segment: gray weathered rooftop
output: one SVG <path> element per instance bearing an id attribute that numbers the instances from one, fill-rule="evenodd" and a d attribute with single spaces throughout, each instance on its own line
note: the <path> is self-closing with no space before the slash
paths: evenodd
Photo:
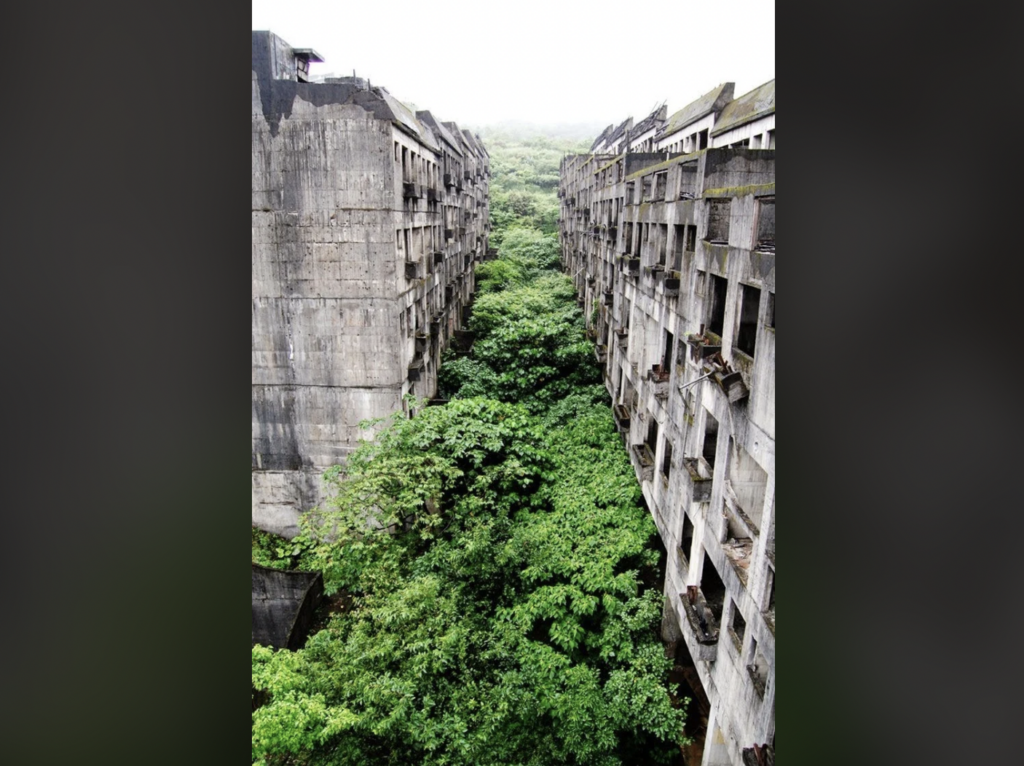
<path id="1" fill-rule="evenodd" d="M 630 131 L 631 136 L 641 136 L 656 126 L 659 121 L 664 121 L 667 109 L 666 105 L 661 105 L 655 109 L 652 113 L 631 128 Z"/>
<path id="2" fill-rule="evenodd" d="M 416 117 L 423 123 L 429 126 L 433 131 L 437 135 L 448 144 L 453 151 L 459 156 L 463 156 L 462 146 L 462 142 L 452 135 L 452 134 L 444 124 L 435 118 L 429 110 L 416 111 Z"/>
<path id="3" fill-rule="evenodd" d="M 733 99 L 734 83 L 728 82 L 718 86 L 671 115 L 666 124 L 656 137 L 658 139 L 671 135 L 713 112 L 719 112 Z"/>
<path id="4" fill-rule="evenodd" d="M 633 118 L 629 117 L 615 129 L 607 141 L 608 144 L 612 144 L 624 135 L 626 131 L 632 126 Z"/>
<path id="5" fill-rule="evenodd" d="M 394 116 L 394 120 L 417 136 L 429 148 L 438 152 L 440 147 L 434 134 L 428 126 L 417 119 L 413 111 L 382 88 L 374 88 L 375 94 L 385 102 Z"/>
<path id="6" fill-rule="evenodd" d="M 611 124 L 607 126 L 595 140 L 591 146 L 589 151 L 594 152 L 611 133 L 615 126 Z"/>
<path id="7" fill-rule="evenodd" d="M 710 135 L 715 136 L 761 117 L 775 112 L 775 78 L 768 82 L 741 96 L 728 104 L 723 110 Z"/>
<path id="8" fill-rule="evenodd" d="M 324 59 L 312 48 L 293 48 L 292 51 L 296 57 L 306 58 L 308 61 L 316 63 L 323 63 Z"/>

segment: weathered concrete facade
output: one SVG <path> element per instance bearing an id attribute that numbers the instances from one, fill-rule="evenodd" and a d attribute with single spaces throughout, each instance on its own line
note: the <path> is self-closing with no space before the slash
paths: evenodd
<path id="1" fill-rule="evenodd" d="M 757 135 L 756 148 L 708 148 L 717 131 L 715 120 L 730 110 L 731 84 L 719 87 L 671 117 L 655 133 L 654 144 L 687 151 L 631 152 L 628 123 L 607 130 L 595 143 L 591 154 L 566 157 L 561 165 L 561 234 L 564 264 L 585 299 L 590 320 L 619 427 L 667 553 L 664 634 L 677 659 L 677 677 L 696 704 L 688 726 L 699 743 L 686 754 L 689 763 L 716 766 L 756 763 L 755 747 L 774 759 L 775 677 L 775 151 L 761 148 L 766 129 Z M 735 120 L 718 135 L 727 135 L 766 117 L 764 98 L 760 110 L 744 106 L 747 121 Z M 771 84 L 771 142 L 774 138 L 774 80 Z M 646 135 L 638 149 L 650 147 Z"/>
<path id="2" fill-rule="evenodd" d="M 473 261 L 482 259 L 487 249 L 489 157 L 479 138 L 424 111 L 414 113 L 382 88 L 355 77 L 308 83 L 308 62 L 321 60 L 311 49 L 295 49 L 272 33 L 253 31 L 252 125 L 252 523 L 258 527 L 289 536 L 296 532 L 298 515 L 322 501 L 321 472 L 343 460 L 365 434 L 358 423 L 404 408 L 403 395 L 434 396 L 441 354 L 459 328 L 474 291 Z"/>

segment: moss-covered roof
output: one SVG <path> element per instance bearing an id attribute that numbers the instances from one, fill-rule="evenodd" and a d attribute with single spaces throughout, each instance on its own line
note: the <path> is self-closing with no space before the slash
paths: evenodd
<path id="1" fill-rule="evenodd" d="M 648 174 L 665 170 L 675 165 L 688 162 L 693 162 L 701 153 L 706 153 L 707 149 L 684 155 L 675 157 L 654 165 L 647 166 L 630 174 L 625 180 L 630 181 L 634 180 Z"/>
<path id="2" fill-rule="evenodd" d="M 711 113 L 721 111 L 733 99 L 734 83 L 728 82 L 718 86 L 684 107 L 670 116 L 667 123 L 656 137 L 659 141 L 662 138 L 673 134 Z"/>
<path id="3" fill-rule="evenodd" d="M 741 96 L 725 106 L 710 135 L 715 136 L 769 114 L 775 113 L 775 78 L 768 82 Z"/>

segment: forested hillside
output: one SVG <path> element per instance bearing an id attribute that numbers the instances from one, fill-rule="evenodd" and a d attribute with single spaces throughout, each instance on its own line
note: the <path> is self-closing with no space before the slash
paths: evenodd
<path id="1" fill-rule="evenodd" d="M 481 132 L 492 159 L 491 204 L 497 259 L 477 266 L 478 290 L 469 324 L 476 341 L 470 354 L 449 357 L 441 369 L 441 406 L 417 405 L 412 420 L 397 413 L 374 442 L 364 444 L 344 467 L 327 472 L 335 494 L 329 506 L 305 517 L 301 536 L 287 542 L 253 532 L 254 561 L 322 570 L 327 594 L 345 594 L 344 605 L 299 651 L 252 648 L 252 686 L 268 701 L 252 713 L 252 759 L 259 764 L 615 765 L 667 763 L 680 749 L 685 701 L 674 702 L 666 683 L 670 666 L 657 635 L 662 603 L 657 535 L 618 435 L 571 282 L 560 270 L 556 229 L 558 164 L 563 152 L 586 149 L 569 141 Z"/>

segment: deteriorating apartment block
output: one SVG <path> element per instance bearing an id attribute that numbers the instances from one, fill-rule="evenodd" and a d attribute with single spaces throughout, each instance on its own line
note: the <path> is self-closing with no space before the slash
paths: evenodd
<path id="1" fill-rule="evenodd" d="M 358 424 L 402 410 L 406 393 L 428 398 L 435 395 L 440 356 L 460 329 L 475 288 L 473 264 L 486 254 L 489 228 L 489 156 L 478 137 L 425 111 L 413 112 L 384 89 L 354 76 L 309 83 L 308 62 L 321 60 L 312 49 L 295 49 L 271 32 L 252 32 L 252 523 L 263 529 L 288 536 L 296 534 L 299 514 L 322 501 L 321 471 L 342 461 L 367 434 Z"/>
<path id="2" fill-rule="evenodd" d="M 753 758 L 774 758 L 775 708 L 775 163 L 774 142 L 774 81 L 733 101 L 731 83 L 718 87 L 662 122 L 652 138 L 631 132 L 631 121 L 606 129 L 589 154 L 564 157 L 560 179 L 562 262 L 583 296 L 619 429 L 667 553 L 663 635 L 676 659 L 675 679 L 693 700 L 686 731 L 698 741 L 683 754 L 689 766 L 740 766 Z M 738 140 L 744 134 L 745 146 L 714 148 L 717 137 Z"/>

